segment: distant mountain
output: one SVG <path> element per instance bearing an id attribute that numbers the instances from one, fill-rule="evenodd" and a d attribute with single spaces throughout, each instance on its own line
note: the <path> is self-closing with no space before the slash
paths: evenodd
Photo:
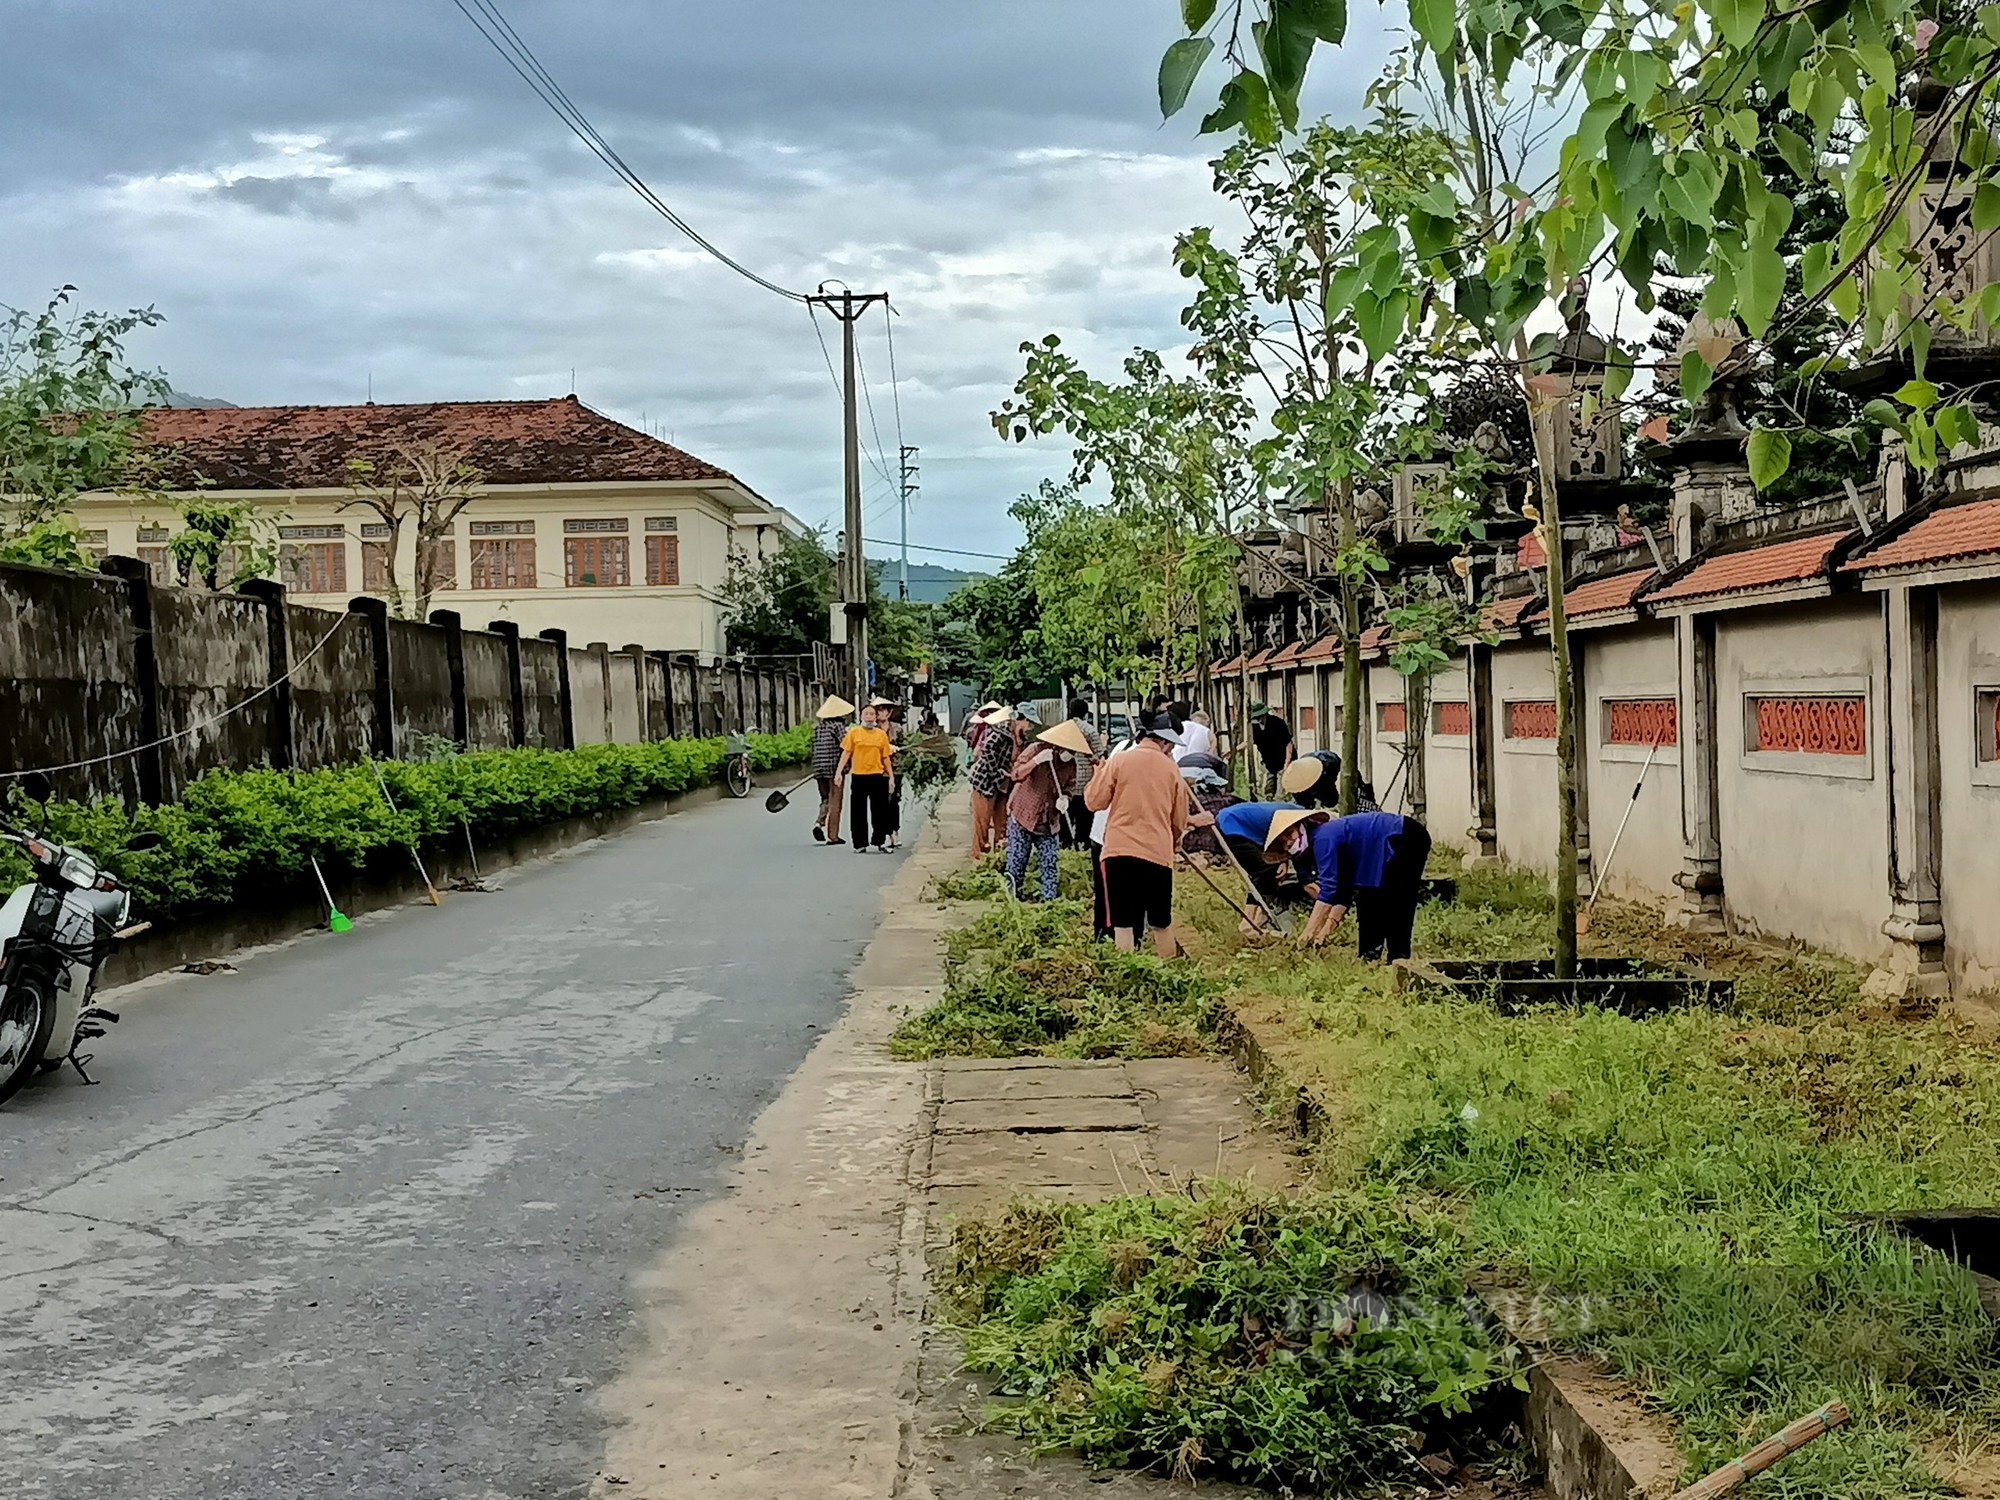
<path id="1" fill-rule="evenodd" d="M 941 604 L 953 593 L 970 581 L 991 575 L 959 568 L 913 561 L 909 567 L 909 596 L 912 602 Z M 885 559 L 871 557 L 871 563 L 880 563 L 882 588 L 893 599 L 897 593 L 900 566 L 895 556 Z"/>
<path id="2" fill-rule="evenodd" d="M 239 409 L 238 404 L 221 399 L 193 395 L 169 388 L 164 405 L 175 408 L 200 409 Z"/>

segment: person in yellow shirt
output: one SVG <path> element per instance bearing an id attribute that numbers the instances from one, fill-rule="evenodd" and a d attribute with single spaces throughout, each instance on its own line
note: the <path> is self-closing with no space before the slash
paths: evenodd
<path id="1" fill-rule="evenodd" d="M 871 703 L 861 709 L 861 722 L 846 732 L 833 784 L 838 789 L 852 772 L 852 784 L 848 797 L 850 812 L 850 839 L 855 852 L 888 852 L 881 847 L 891 832 L 889 802 L 891 758 L 896 750 L 888 734 L 878 724 L 878 709 Z"/>

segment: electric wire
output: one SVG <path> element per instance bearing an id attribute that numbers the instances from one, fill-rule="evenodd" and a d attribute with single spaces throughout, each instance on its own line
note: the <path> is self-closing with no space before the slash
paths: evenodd
<path id="1" fill-rule="evenodd" d="M 721 250 L 672 209 L 603 137 L 537 58 L 500 11 L 495 0 L 451 0 L 454 5 L 494 49 L 595 156 L 661 216 L 711 257 L 760 287 L 794 302 L 804 303 L 807 295 L 772 281 Z"/>

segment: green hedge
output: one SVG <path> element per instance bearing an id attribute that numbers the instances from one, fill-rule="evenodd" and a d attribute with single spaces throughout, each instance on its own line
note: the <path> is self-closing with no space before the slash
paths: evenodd
<path id="1" fill-rule="evenodd" d="M 511 835 L 581 815 L 616 811 L 717 780 L 724 755 L 722 738 L 582 746 L 569 752 L 532 749 L 470 752 L 432 760 L 379 763 L 398 810 L 391 812 L 368 764 L 349 765 L 306 772 L 265 770 L 208 773 L 190 785 L 179 803 L 130 809 L 115 800 L 50 804 L 46 829 L 52 836 L 106 857 L 134 891 L 134 913 L 157 924 L 179 922 L 236 906 L 272 906 L 316 891 L 308 859 L 317 858 L 330 881 L 407 868 L 409 843 L 463 848 L 465 824 L 478 842 Z M 760 771 L 798 763 L 810 752 L 810 724 L 781 734 L 749 736 L 752 765 Z M 0 894 L 29 877 L 27 864 L 10 847 L 0 854 Z M 155 850 L 120 854 L 133 832 L 156 830 L 164 842 Z"/>

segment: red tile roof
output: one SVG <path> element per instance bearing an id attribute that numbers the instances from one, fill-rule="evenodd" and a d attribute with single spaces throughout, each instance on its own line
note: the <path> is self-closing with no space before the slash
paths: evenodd
<path id="1" fill-rule="evenodd" d="M 1843 565 L 1844 572 L 1865 572 L 1942 563 L 2000 553 L 2000 499 L 1992 499 L 1938 509 L 1876 547 L 1871 547 Z"/>
<path id="2" fill-rule="evenodd" d="M 1841 531 L 1788 539 L 1747 550 L 1704 558 L 1689 572 L 1665 588 L 1648 596 L 1648 603 L 1656 604 L 1725 595 L 1813 579 L 1824 571 L 1830 553 L 1850 533 Z"/>
<path id="3" fill-rule="evenodd" d="M 1268 665 L 1271 658 L 1279 648 L 1266 648 L 1253 655 L 1247 665 L 1250 670 L 1258 670 Z"/>
<path id="4" fill-rule="evenodd" d="M 1302 662 L 1335 659 L 1340 656 L 1340 643 L 1338 632 L 1333 632 L 1312 643 L 1302 651 L 1297 659 Z"/>
<path id="5" fill-rule="evenodd" d="M 1380 649 L 1387 643 L 1391 629 L 1386 625 L 1366 628 L 1359 639 L 1358 649 L 1364 653 Z"/>
<path id="6" fill-rule="evenodd" d="M 1657 576 L 1656 569 L 1642 568 L 1625 572 L 1586 580 L 1568 589 L 1564 597 L 1566 619 L 1573 621 L 1632 608 L 1637 594 L 1644 585 Z M 1537 604 L 1532 616 L 1537 619 L 1545 618 L 1548 612 L 1546 602 Z"/>
<path id="7" fill-rule="evenodd" d="M 1479 624 L 1482 629 L 1500 629 L 1511 628 L 1519 624 L 1524 613 L 1531 607 L 1539 604 L 1539 597 L 1533 593 L 1490 601 L 1481 608 Z"/>
<path id="8" fill-rule="evenodd" d="M 1516 544 L 1516 558 L 1518 566 L 1525 571 L 1543 568 L 1547 563 L 1546 552 L 1537 534 L 1531 531 L 1522 535 Z"/>
<path id="9" fill-rule="evenodd" d="M 490 484 L 734 479 L 726 472 L 600 414 L 571 397 L 546 400 L 206 409 L 161 408 L 146 413 L 145 432 L 152 443 L 174 445 L 187 482 L 198 476 L 223 489 L 278 490 L 346 487 L 350 459 L 384 460 L 400 447 L 437 444 L 462 451 Z"/>
<path id="10" fill-rule="evenodd" d="M 1217 676 L 1233 674 L 1237 673 L 1241 670 L 1243 659 L 1240 653 L 1226 661 L 1218 662 L 1211 666 L 1211 674 Z"/>
<path id="11" fill-rule="evenodd" d="M 1268 664 L 1273 666 L 1292 663 L 1298 660 L 1306 645 L 1303 641 L 1291 643 L 1279 649 L 1271 658 Z"/>

